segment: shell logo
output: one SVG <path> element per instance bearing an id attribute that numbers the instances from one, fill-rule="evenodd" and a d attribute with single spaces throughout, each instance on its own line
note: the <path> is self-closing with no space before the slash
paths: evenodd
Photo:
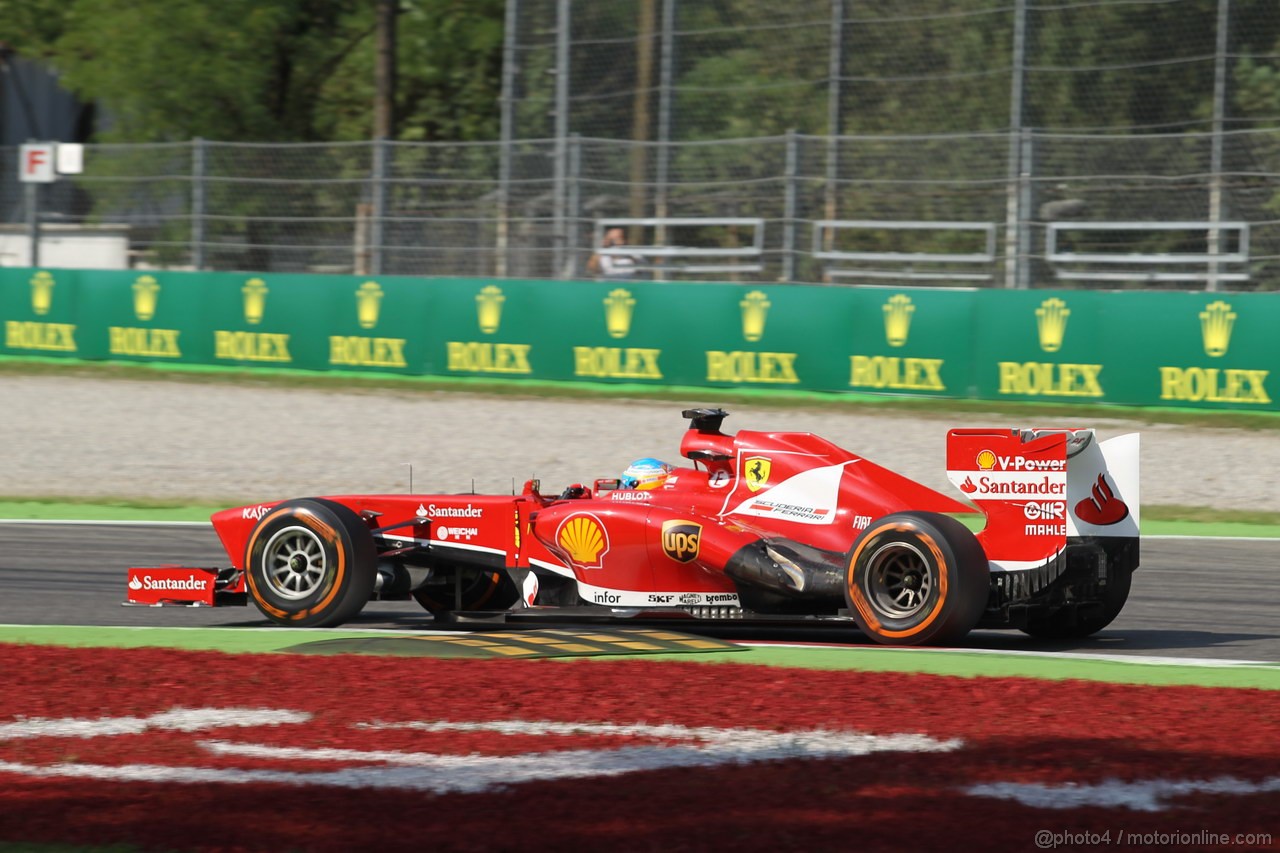
<path id="1" fill-rule="evenodd" d="M 593 514 L 577 514 L 566 519 L 561 525 L 556 535 L 556 541 L 572 562 L 586 569 L 602 568 L 603 556 L 609 551 L 609 542 L 604 527 Z"/>
<path id="2" fill-rule="evenodd" d="M 976 460 L 978 467 L 982 470 L 991 470 L 994 466 L 996 462 L 996 455 L 987 448 L 978 453 Z"/>

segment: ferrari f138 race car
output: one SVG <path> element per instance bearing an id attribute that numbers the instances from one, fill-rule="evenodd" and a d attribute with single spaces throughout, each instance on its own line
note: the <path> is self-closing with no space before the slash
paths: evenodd
<path id="1" fill-rule="evenodd" d="M 683 411 L 690 423 L 679 448 L 689 467 L 671 467 L 649 483 L 597 479 L 589 486 L 575 483 L 552 497 L 530 479 L 518 495 L 396 494 L 317 497 L 259 503 L 217 512 L 211 521 L 233 565 L 224 569 L 171 567 L 129 569 L 127 604 L 254 604 L 271 622 L 287 626 L 336 626 L 356 616 L 369 600 L 414 598 L 438 620 L 520 622 L 628 620 L 756 620 L 762 623 L 847 625 L 884 644 L 955 644 L 975 628 L 1014 628 L 1042 638 L 1086 637 L 1111 623 L 1126 601 L 1139 559 L 1139 443 L 1137 433 L 1099 441 L 1092 429 L 954 429 L 946 436 L 947 475 L 969 504 L 943 494 L 806 432 L 721 431 L 726 411 L 708 408 Z M 955 516 L 986 520 L 977 533 Z"/>

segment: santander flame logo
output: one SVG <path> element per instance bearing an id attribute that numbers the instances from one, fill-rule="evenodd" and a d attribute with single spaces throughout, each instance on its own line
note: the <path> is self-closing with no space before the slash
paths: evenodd
<path id="1" fill-rule="evenodd" d="M 974 484 L 971 477 L 966 477 L 965 481 L 960 485 L 960 489 L 967 494 L 972 494 L 978 490 L 978 486 Z"/>
<path id="2" fill-rule="evenodd" d="M 1107 482 L 1104 474 L 1099 474 L 1091 492 L 1091 496 L 1077 503 L 1074 509 L 1076 516 L 1084 522 L 1099 526 L 1106 526 L 1116 524 L 1128 516 L 1129 510 L 1126 504 L 1115 496 L 1113 490 Z"/>

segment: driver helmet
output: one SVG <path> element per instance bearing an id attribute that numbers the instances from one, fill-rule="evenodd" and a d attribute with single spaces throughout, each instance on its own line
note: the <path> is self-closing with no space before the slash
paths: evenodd
<path id="1" fill-rule="evenodd" d="M 643 458 L 632 462 L 622 474 L 620 488 L 627 489 L 651 490 L 661 487 L 666 481 L 675 468 L 671 465 L 655 458 Z"/>

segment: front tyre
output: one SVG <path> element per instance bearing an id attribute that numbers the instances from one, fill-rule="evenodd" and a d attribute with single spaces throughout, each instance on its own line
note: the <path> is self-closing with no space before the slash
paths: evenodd
<path id="1" fill-rule="evenodd" d="M 371 533 L 355 512 L 337 502 L 309 497 L 280 504 L 260 520 L 251 533 L 246 546 L 244 563 L 250 597 L 265 617 L 280 625 L 299 627 L 333 627 L 355 616 L 371 598 L 376 578 L 376 551 Z"/>
<path id="2" fill-rule="evenodd" d="M 957 520 L 937 513 L 903 512 L 879 518 L 857 537 L 847 557 L 845 573 L 845 599 L 860 630 L 878 642 L 890 645 L 954 644 L 967 635 L 976 625 L 985 610 L 990 588 L 988 561 L 974 534 Z"/>

